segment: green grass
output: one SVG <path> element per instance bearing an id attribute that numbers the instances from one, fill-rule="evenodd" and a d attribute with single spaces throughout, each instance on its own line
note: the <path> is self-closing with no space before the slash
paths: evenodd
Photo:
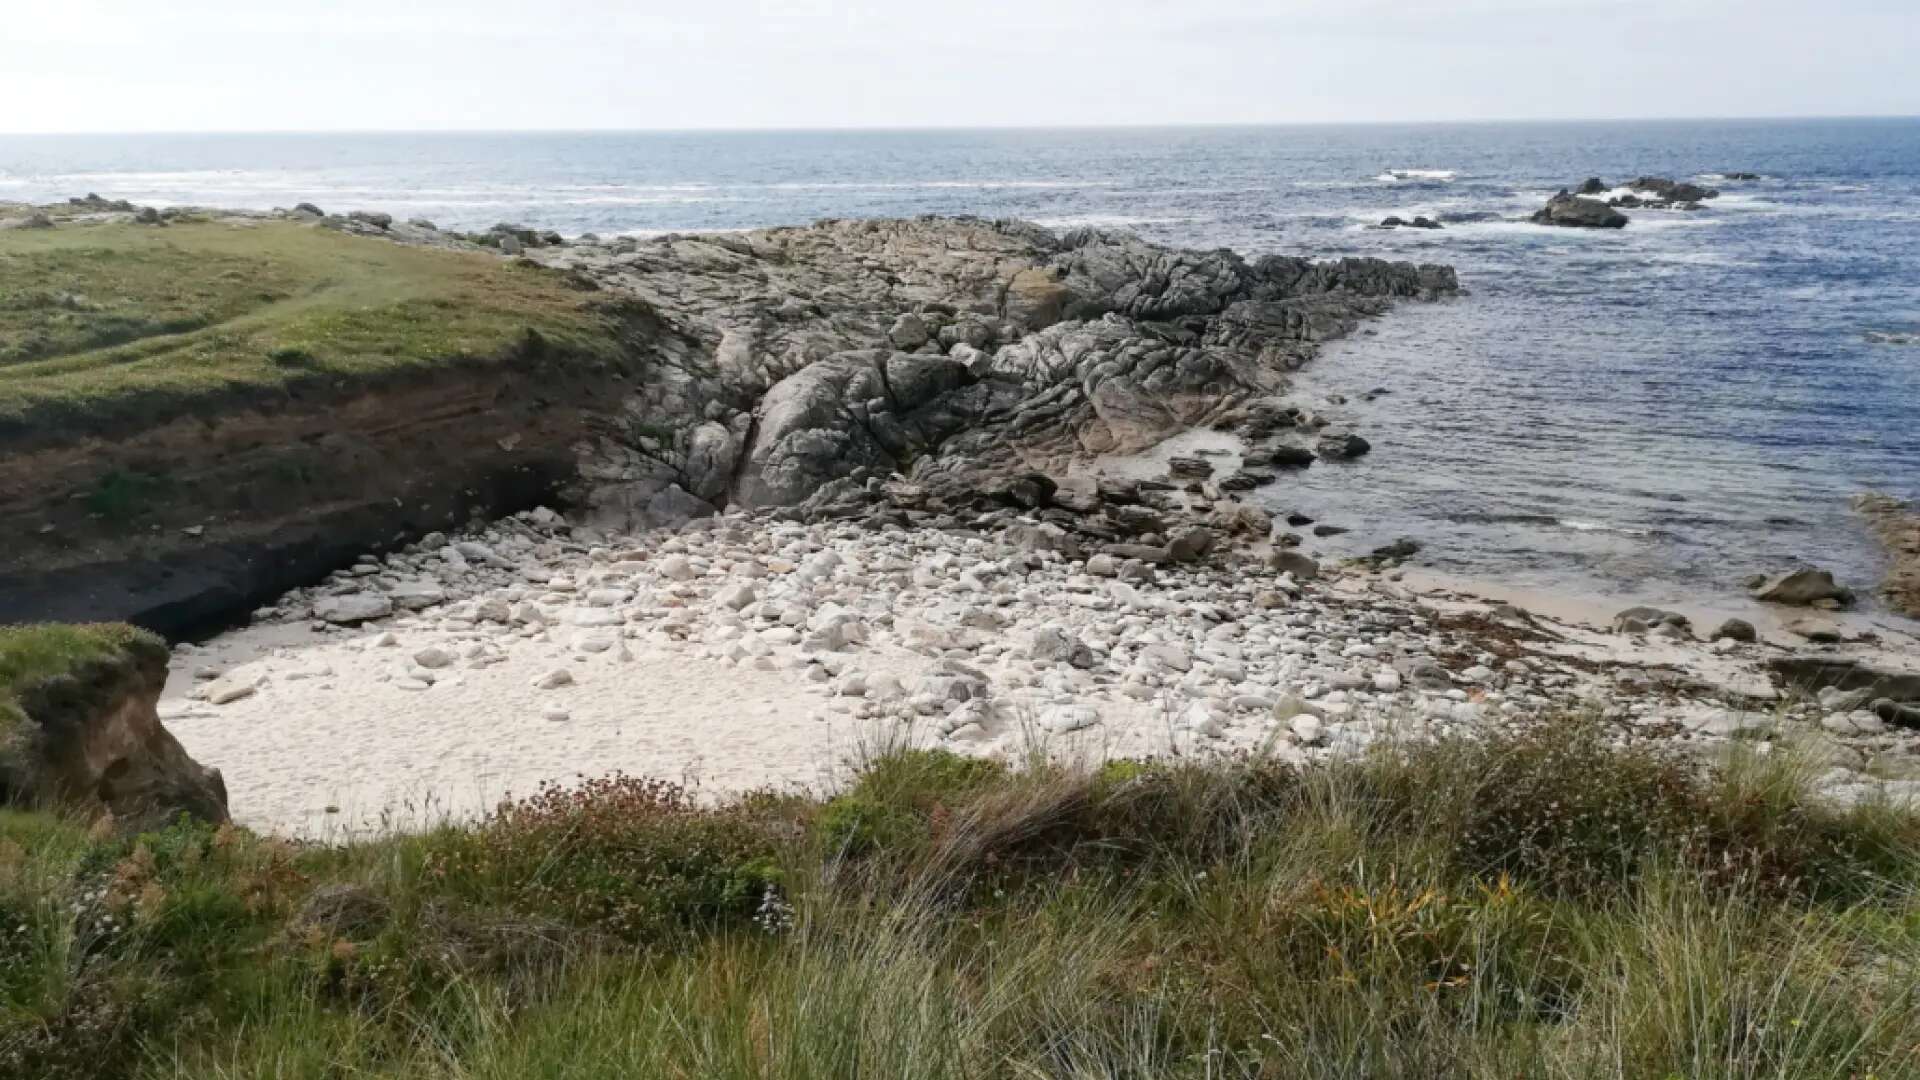
<path id="1" fill-rule="evenodd" d="M 0 432 L 147 422 L 200 406 L 388 377 L 454 363 L 494 363 L 552 355 L 602 360 L 618 359 L 618 343 L 586 294 L 558 273 L 493 257 L 408 246 L 285 222 L 229 223 L 215 221 L 155 227 L 128 225 L 65 225 L 51 230 L 0 230 Z"/>
<path id="2" fill-rule="evenodd" d="M 1305 774 L 1258 759 L 1209 765 L 1137 763 L 1087 773 L 1039 764 L 1011 771 L 925 751 L 883 754 L 833 801 L 761 794 L 710 806 L 665 783 L 617 778 L 542 792 L 472 826 L 332 847 L 295 847 L 234 830 L 184 825 L 136 839 L 107 839 L 34 815 L 0 815 L 0 1075 L 46 1077 L 734 1078 L 1341 1077 L 1893 1078 L 1920 1075 L 1920 819 L 1879 806 L 1833 811 L 1804 800 L 1792 769 L 1750 762 L 1708 777 L 1652 752 L 1612 750 L 1584 724 L 1562 721 L 1494 740 L 1408 748 Z M 868 816 L 891 823 L 850 843 Z"/>
<path id="3" fill-rule="evenodd" d="M 21 718 L 17 694 L 22 688 L 68 672 L 85 663 L 113 658 L 135 644 L 164 649 L 164 643 L 151 633 L 123 624 L 43 624 L 20 626 L 0 626 L 0 738 Z"/>

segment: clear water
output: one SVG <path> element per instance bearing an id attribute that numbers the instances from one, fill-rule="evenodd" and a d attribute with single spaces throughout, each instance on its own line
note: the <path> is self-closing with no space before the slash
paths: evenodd
<path id="1" fill-rule="evenodd" d="M 1858 583 L 1875 576 L 1878 555 L 1845 504 L 1860 489 L 1920 497 L 1920 346 L 1870 343 L 1869 331 L 1920 332 L 1920 119 L 984 132 L 0 137 L 0 199 L 45 200 L 92 192 L 144 202 L 266 207 L 310 200 L 329 210 L 376 208 L 468 228 L 506 220 L 599 234 L 746 228 L 834 217 L 959 213 L 1130 228 L 1162 242 L 1327 256 L 1362 254 L 1453 263 L 1472 295 L 1440 306 L 1412 307 L 1332 350 L 1302 378 L 1308 393 L 1341 396 L 1377 452 L 1355 466 L 1317 466 L 1262 493 L 1271 502 L 1354 527 L 1353 549 L 1405 534 L 1425 541 L 1430 564 L 1456 573 L 1638 596 L 1732 594 L 1748 573 L 1808 558 Z M 1759 182 L 1709 181 L 1727 192 L 1702 213 L 1642 212 L 1620 233 L 1540 228 L 1520 221 L 1555 189 L 1591 175 L 1693 177 L 1732 171 L 1760 172 Z M 1367 230 L 1386 214 L 1440 216 L 1442 232 Z"/>

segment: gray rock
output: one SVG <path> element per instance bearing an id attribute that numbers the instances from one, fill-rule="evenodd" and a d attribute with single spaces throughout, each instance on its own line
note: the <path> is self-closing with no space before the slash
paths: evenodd
<path id="1" fill-rule="evenodd" d="M 1043 726 L 1052 733 L 1065 734 L 1091 727 L 1100 722 L 1099 712 L 1092 706 L 1084 704 L 1052 706 L 1042 713 L 1040 719 Z"/>
<path id="2" fill-rule="evenodd" d="M 1278 573 L 1291 575 L 1296 581 L 1308 581 L 1317 579 L 1320 573 L 1318 563 L 1309 556 L 1292 550 L 1275 550 L 1268 555 L 1266 560 L 1269 567 Z"/>
<path id="3" fill-rule="evenodd" d="M 427 670 L 437 670 L 451 666 L 455 661 L 456 657 L 446 649 L 436 646 L 431 646 L 416 652 L 413 657 L 414 663 Z"/>
<path id="4" fill-rule="evenodd" d="M 1636 606 L 1622 611 L 1615 616 L 1614 629 L 1618 633 L 1639 634 L 1650 633 L 1663 627 L 1669 627 L 1679 630 L 1687 630 L 1691 625 L 1689 617 L 1679 613 L 1646 606 Z"/>
<path id="5" fill-rule="evenodd" d="M 888 338 L 894 346 L 904 351 L 911 352 L 926 344 L 932 336 L 926 321 L 919 315 L 909 313 L 900 315 L 893 323 L 888 332 Z"/>
<path id="6" fill-rule="evenodd" d="M 1322 459 L 1337 460 L 1347 460 L 1356 459 L 1370 452 L 1371 444 L 1358 434 L 1346 433 L 1325 435 L 1317 445 L 1318 454 Z"/>
<path id="7" fill-rule="evenodd" d="M 352 625 L 390 616 L 394 609 L 393 603 L 387 596 L 368 593 L 355 593 L 322 597 L 314 601 L 312 610 L 313 618 L 340 625 Z"/>
<path id="8" fill-rule="evenodd" d="M 1579 196 L 1563 191 L 1549 200 L 1547 204 L 1530 218 L 1536 224 L 1569 227 L 1618 229 L 1630 223 L 1628 217 L 1599 200 Z"/>
<path id="9" fill-rule="evenodd" d="M 1764 581 L 1755 591 L 1755 599 L 1763 602 L 1794 606 L 1818 606 L 1824 601 L 1842 607 L 1852 605 L 1854 597 L 1851 591 L 1837 584 L 1829 571 L 1808 568 L 1777 575 Z"/>
<path id="10" fill-rule="evenodd" d="M 1741 642 L 1752 643 L 1758 640 L 1757 631 L 1751 623 L 1737 618 L 1729 618 L 1721 623 L 1710 636 L 1710 640 L 1726 639 Z"/>

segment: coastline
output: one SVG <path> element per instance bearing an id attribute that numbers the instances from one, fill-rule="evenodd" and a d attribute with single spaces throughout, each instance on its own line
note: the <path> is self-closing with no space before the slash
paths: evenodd
<path id="1" fill-rule="evenodd" d="M 1013 763 L 1036 753 L 1075 761 L 1263 755 L 1304 764 L 1363 752 L 1372 745 L 1499 729 L 1507 719 L 1545 711 L 1593 715 L 1622 743 L 1648 742 L 1715 759 L 1742 745 L 1810 756 L 1834 799 L 1920 798 L 1920 733 L 1879 723 L 1860 694 L 1796 692 L 1769 665 L 1806 650 L 1612 632 L 1591 602 L 1515 593 L 1391 567 L 1275 571 L 1257 546 L 1231 545 L 1189 564 L 1154 565 L 1057 550 L 1062 536 L 1027 516 L 1003 510 L 974 523 L 907 531 L 726 515 L 685 531 L 621 536 L 530 514 L 442 544 L 363 563 L 328 586 L 290 595 L 253 626 L 177 651 L 160 712 L 193 756 L 226 768 L 236 820 L 266 832 L 337 840 L 478 818 L 503 797 L 610 772 L 665 776 L 716 800 L 762 788 L 830 795 L 872 755 L 910 745 Z M 385 583 L 437 601 L 344 628 L 313 617 L 326 596 L 365 595 Z M 1850 645 L 1823 654 L 1872 665 L 1889 654 Z"/>
<path id="2" fill-rule="evenodd" d="M 571 518 L 538 508 L 473 531 L 412 524 L 390 545 L 340 552 L 324 581 L 275 597 L 246 628 L 177 649 L 161 715 L 195 756 L 227 769 L 239 822 L 304 837 L 349 836 L 479 816 L 504 795 L 614 770 L 688 779 L 717 796 L 773 787 L 829 788 L 860 755 L 908 742 L 1012 761 L 1037 750 L 1103 758 L 1263 754 L 1300 764 L 1361 753 L 1378 743 L 1489 731 L 1526 716 L 1578 711 L 1604 719 L 1618 742 L 1654 740 L 1713 757 L 1742 742 L 1812 754 L 1834 771 L 1823 787 L 1839 800 L 1920 796 L 1920 736 L 1877 718 L 1873 696 L 1793 684 L 1768 668 L 1786 649 L 1675 633 L 1615 633 L 1601 609 L 1561 593 L 1491 604 L 1498 587 L 1422 576 L 1403 549 L 1367 567 L 1294 548 L 1256 497 L 1300 465 L 1339 470 L 1369 446 L 1320 403 L 1294 399 L 1288 377 L 1334 340 L 1401 302 L 1442 298 L 1458 288 L 1448 267 L 1350 259 L 1333 263 L 1164 248 L 1125 234 L 970 220 L 826 221 L 811 227 L 572 244 L 511 226 L 467 238 L 374 214 L 334 216 L 303 208 L 275 219 L 375 243 L 416 243 L 569 279 L 622 305 L 624 365 L 608 370 L 605 400 L 547 432 L 552 448 L 572 441 Z M 1884 654 L 1849 645 L 1812 651 L 1871 666 Z M 483 452 L 512 458 L 521 440 L 487 431 Z M 1169 455 L 1185 450 L 1191 476 L 1167 483 Z M 186 546 L 232 526 L 180 529 Z"/>

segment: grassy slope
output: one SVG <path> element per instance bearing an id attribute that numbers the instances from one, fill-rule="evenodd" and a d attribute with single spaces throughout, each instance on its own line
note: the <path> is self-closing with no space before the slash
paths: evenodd
<path id="1" fill-rule="evenodd" d="M 1559 723 L 1487 744 L 1452 743 L 1302 775 L 1273 765 L 1110 766 L 1095 776 L 1035 766 L 1017 772 L 938 754 L 892 754 L 871 762 L 854 788 L 828 803 L 769 796 L 703 809 L 669 786 L 618 779 L 532 797 L 478 826 L 336 848 L 296 849 L 234 831 L 182 827 L 135 841 L 107 841 L 41 817 L 0 817 L 0 1075 L 47 1077 L 1456 1077 L 1894 1077 L 1920 1075 L 1920 819 L 1870 807 L 1839 814 L 1803 803 L 1791 769 L 1746 764 L 1710 780 L 1654 755 L 1611 751 L 1586 727 Z"/>
<path id="2" fill-rule="evenodd" d="M 0 738 L 20 717 L 16 695 L 20 688 L 60 675 L 90 661 L 109 658 L 140 638 L 158 644 L 158 639 L 144 631 L 122 624 L 0 626 Z"/>
<path id="3" fill-rule="evenodd" d="M 0 230 L 0 431 L 142 420 L 232 397 L 271 395 L 295 386 L 326 386 L 463 361 L 492 361 L 512 354 L 531 330 L 576 355 L 610 359 L 615 345 L 577 291 L 557 274 L 490 256 L 404 246 L 286 222 L 205 222 L 160 226 L 68 224 L 51 230 Z"/>

